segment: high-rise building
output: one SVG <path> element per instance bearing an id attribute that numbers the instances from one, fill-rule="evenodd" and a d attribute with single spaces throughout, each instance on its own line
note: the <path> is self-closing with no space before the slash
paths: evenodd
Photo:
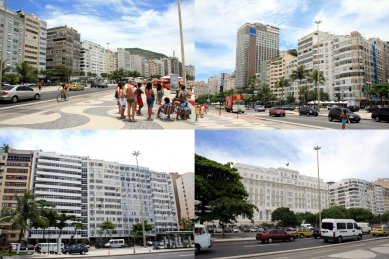
<path id="1" fill-rule="evenodd" d="M 222 73 L 208 78 L 208 89 L 210 90 L 210 94 L 215 95 L 213 94 L 224 92 L 225 79 L 227 74 L 226 73 Z"/>
<path id="2" fill-rule="evenodd" d="M 383 194 L 384 210 L 385 211 L 389 211 L 389 178 L 381 178 L 383 179 L 378 179 L 373 183 L 382 187 Z"/>
<path id="3" fill-rule="evenodd" d="M 172 74 L 180 74 L 180 65 L 181 63 L 179 62 L 177 57 L 167 57 L 169 58 L 165 58 L 161 59 L 162 65 L 162 74 L 160 75 L 164 76 Z"/>
<path id="4" fill-rule="evenodd" d="M 6 213 L 7 209 L 16 208 L 17 202 L 14 195 L 20 196 L 26 191 L 31 189 L 31 174 L 34 163 L 34 158 L 33 160 L 34 153 L 33 151 L 17 150 L 10 148 L 7 153 L 5 150 L 0 150 L 0 207 L 2 215 Z M 20 229 L 14 229 L 13 231 L 9 223 L 1 223 L 0 243 L 5 244 L 8 242 L 16 242 L 19 238 Z"/>
<path id="5" fill-rule="evenodd" d="M 46 59 L 47 63 L 46 66 L 48 71 L 54 71 L 57 69 L 65 68 L 70 70 L 72 76 L 80 76 L 80 49 L 81 51 L 80 35 L 75 29 L 64 26 L 57 27 L 48 29 L 47 34 L 47 50 Z M 59 78 L 53 78 L 54 81 Z"/>
<path id="6" fill-rule="evenodd" d="M 104 63 L 104 73 L 105 73 L 109 74 L 118 69 L 118 53 L 108 49 L 107 48 L 105 52 Z"/>
<path id="7" fill-rule="evenodd" d="M 198 96 L 208 94 L 208 90 L 207 83 L 204 81 L 195 81 L 194 86 L 194 94 L 196 97 L 197 98 Z"/>
<path id="8" fill-rule="evenodd" d="M 318 213 L 319 209 L 318 195 L 319 189 L 317 177 L 301 175 L 298 171 L 285 168 L 267 168 L 237 163 L 234 166 L 242 179 L 241 181 L 249 195 L 248 201 L 257 207 L 259 211 L 254 213 L 254 224 L 265 222 L 271 222 L 271 215 L 273 211 L 280 207 L 287 207 L 295 213 L 299 212 L 303 213 L 305 212 Z M 328 208 L 328 193 L 327 186 L 321 178 L 320 181 L 321 209 Z M 242 225 L 251 225 L 250 220 L 245 218 L 239 218 L 238 223 Z"/>
<path id="9" fill-rule="evenodd" d="M 236 59 L 235 76 L 236 88 L 244 88 L 248 83 L 251 76 L 259 76 L 264 82 L 266 75 L 266 61 L 274 58 L 278 56 L 279 48 L 279 28 L 270 25 L 266 25 L 258 23 L 247 23 L 238 29 L 236 51 Z"/>
<path id="10" fill-rule="evenodd" d="M 145 74 L 145 59 L 143 56 L 137 55 L 131 55 L 131 53 L 127 50 L 123 48 L 118 48 L 118 66 L 119 70 L 121 68 L 127 71 L 136 71 L 143 75 Z"/>
<path id="11" fill-rule="evenodd" d="M 194 191 L 195 193 L 194 184 L 194 173 L 186 173 L 184 174 L 179 176 L 176 180 L 177 191 L 179 203 L 178 209 L 180 218 L 193 219 L 195 218 L 194 207 Z"/>
<path id="12" fill-rule="evenodd" d="M 353 179 L 345 179 L 336 183 L 332 182 L 328 183 L 329 195 L 329 203 L 330 207 L 337 206 L 342 206 L 346 208 L 363 208 L 369 210 L 374 214 L 380 214 L 384 213 L 384 206 L 383 187 L 365 180 L 351 178 Z"/>
<path id="13" fill-rule="evenodd" d="M 98 78 L 103 72 L 104 74 L 105 60 L 105 49 L 101 45 L 94 43 L 90 41 L 85 41 L 81 43 L 81 56 L 80 63 L 81 73 L 85 75 L 91 74 L 95 74 Z"/>
<path id="14" fill-rule="evenodd" d="M 195 66 L 191 65 L 187 65 L 189 66 L 186 66 L 186 75 L 191 77 L 195 78 Z"/>
<path id="15" fill-rule="evenodd" d="M 24 20 L 23 16 L 18 13 L 5 8 L 4 4 L 0 9 L 0 42 L 2 47 L 1 50 L 1 59 L 4 64 L 3 69 L 7 68 L 5 73 L 16 73 L 16 64 L 23 62 L 24 36 Z"/>

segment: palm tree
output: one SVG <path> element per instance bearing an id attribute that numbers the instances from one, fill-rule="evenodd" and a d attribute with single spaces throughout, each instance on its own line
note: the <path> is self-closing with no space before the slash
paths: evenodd
<path id="1" fill-rule="evenodd" d="M 279 81 L 276 82 L 276 86 L 277 88 L 281 88 L 282 89 L 281 100 L 281 104 L 282 106 L 282 101 L 284 98 L 284 87 L 289 87 L 289 80 L 285 79 L 284 75 L 283 77 L 280 78 Z"/>
<path id="2" fill-rule="evenodd" d="M 9 149 L 10 146 L 7 144 L 3 144 L 1 148 L 4 150 L 4 153 L 8 153 Z"/>
<path id="3" fill-rule="evenodd" d="M 37 203 L 41 211 L 41 215 L 47 219 L 47 222 L 38 222 L 32 221 L 32 225 L 31 223 L 32 228 L 38 229 L 42 229 L 42 239 L 45 240 L 45 237 L 46 229 L 55 225 L 56 217 L 57 219 L 58 215 L 56 211 L 52 210 L 55 206 L 54 204 L 45 200 L 38 200 Z"/>
<path id="4" fill-rule="evenodd" d="M 275 99 L 275 97 L 272 91 L 269 86 L 265 83 L 263 83 L 259 91 L 258 96 L 259 97 L 258 99 L 262 100 L 262 101 L 264 104 L 266 106 L 268 102 Z"/>
<path id="5" fill-rule="evenodd" d="M 296 69 L 292 71 L 291 77 L 292 81 L 299 80 L 299 99 L 300 97 L 299 108 L 302 99 L 301 94 L 302 96 L 301 81 L 306 78 L 307 74 L 306 69 L 305 71 L 304 65 L 299 65 Z"/>
<path id="6" fill-rule="evenodd" d="M 37 81 L 38 77 L 38 70 L 31 65 L 27 62 L 23 62 L 16 64 L 16 69 L 19 79 L 22 83 L 29 82 L 33 82 Z"/>
<path id="7" fill-rule="evenodd" d="M 21 243 L 26 231 L 29 226 L 29 221 L 36 222 L 40 224 L 44 224 L 47 222 L 47 218 L 43 217 L 37 203 L 35 201 L 36 195 L 31 192 L 33 191 L 28 190 L 24 192 L 24 194 L 19 196 L 15 195 L 16 207 L 9 210 L 9 212 L 0 218 L 0 222 L 4 222 L 11 223 L 11 230 L 20 229 L 18 243 Z M 20 248 L 18 247 L 18 253 Z"/>
<path id="8" fill-rule="evenodd" d="M 77 237 L 77 230 L 81 230 L 85 229 L 85 225 L 82 223 L 81 219 L 78 218 L 70 225 L 75 228 L 75 233 L 72 238 L 73 239 Z"/>
<path id="9" fill-rule="evenodd" d="M 324 83 L 325 79 L 321 70 L 318 76 L 318 71 L 319 70 L 315 69 L 308 75 L 308 80 L 310 83 L 314 83 L 315 87 L 317 90 L 316 94 L 317 98 L 315 99 L 319 99 L 319 91 L 320 91 L 319 84 Z M 319 102 L 321 100 L 318 100 L 318 101 Z"/>
<path id="10" fill-rule="evenodd" d="M 105 240 L 106 238 L 106 234 L 107 234 L 106 230 L 113 230 L 115 229 L 115 225 L 110 221 L 105 221 L 101 223 L 100 226 L 101 230 L 105 232 Z"/>

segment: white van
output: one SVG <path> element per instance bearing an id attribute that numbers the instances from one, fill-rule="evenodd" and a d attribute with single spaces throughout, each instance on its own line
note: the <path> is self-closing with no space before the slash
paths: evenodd
<path id="1" fill-rule="evenodd" d="M 105 247 L 108 248 L 116 248 L 123 247 L 125 246 L 125 242 L 124 239 L 112 239 L 110 240 L 109 241 L 109 242 L 105 244 Z"/>
<path id="2" fill-rule="evenodd" d="M 200 252 L 200 250 L 204 250 L 208 249 L 212 247 L 211 236 L 208 232 L 205 226 L 200 224 L 195 224 L 195 233 L 194 237 L 195 241 L 195 245 L 196 253 Z"/>
<path id="3" fill-rule="evenodd" d="M 358 224 L 358 225 L 361 229 L 363 234 L 370 234 L 371 231 L 371 227 L 369 223 L 361 222 L 356 223 Z"/>
<path id="4" fill-rule="evenodd" d="M 358 240 L 362 240 L 362 230 L 353 219 L 323 219 L 321 225 L 321 236 L 324 240 L 324 242 L 332 241 L 341 243 L 344 240 L 354 239 Z"/>
<path id="5" fill-rule="evenodd" d="M 313 228 L 311 224 L 303 224 L 305 223 L 301 224 L 301 227 L 306 228 L 308 228 L 310 230 L 314 229 Z"/>
<path id="6" fill-rule="evenodd" d="M 58 249 L 57 248 L 57 243 L 38 243 L 35 247 L 35 251 L 40 254 L 41 253 L 57 253 Z M 64 245 L 65 244 L 61 243 L 61 252 L 64 249 Z"/>

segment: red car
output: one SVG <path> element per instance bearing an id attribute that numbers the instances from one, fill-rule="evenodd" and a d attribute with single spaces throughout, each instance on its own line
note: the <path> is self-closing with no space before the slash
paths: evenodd
<path id="1" fill-rule="evenodd" d="M 269 116 L 280 116 L 285 117 L 285 110 L 283 108 L 277 107 L 273 107 L 269 109 Z"/>
<path id="2" fill-rule="evenodd" d="M 267 243 L 272 243 L 273 241 L 280 240 L 285 241 L 287 240 L 291 242 L 294 241 L 295 237 L 291 234 L 288 233 L 284 230 L 273 229 L 269 229 L 262 233 L 257 233 L 256 238 L 256 240 L 263 242 L 261 243 L 269 242 Z"/>

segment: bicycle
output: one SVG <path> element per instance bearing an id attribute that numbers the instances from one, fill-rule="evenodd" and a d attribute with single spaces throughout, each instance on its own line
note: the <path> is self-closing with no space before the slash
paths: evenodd
<path id="1" fill-rule="evenodd" d="M 69 97 L 68 93 L 62 90 L 57 96 L 57 102 L 63 101 L 67 101 L 67 100 Z"/>

